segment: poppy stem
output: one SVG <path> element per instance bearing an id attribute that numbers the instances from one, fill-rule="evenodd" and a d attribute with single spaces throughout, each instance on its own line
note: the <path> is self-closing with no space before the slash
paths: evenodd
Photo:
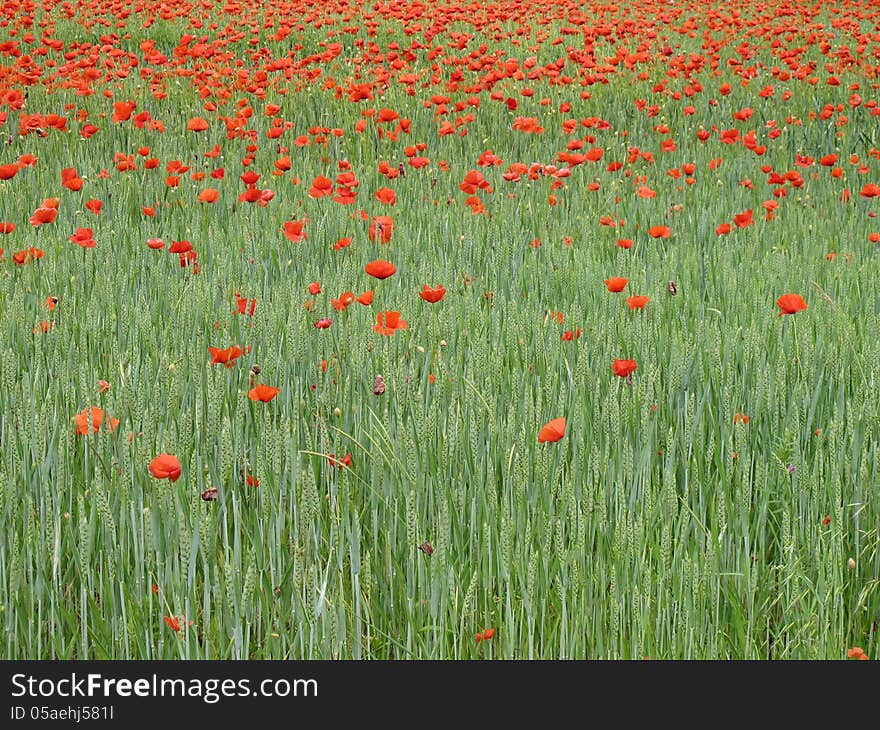
<path id="1" fill-rule="evenodd" d="M 803 371 L 802 364 L 800 359 L 799 350 L 799 346 L 797 332 L 797 328 L 796 323 L 792 320 L 792 326 L 794 343 L 795 357 L 797 364 L 799 377 L 802 379 L 803 377 Z"/>
<path id="2" fill-rule="evenodd" d="M 701 310 L 701 320 L 705 318 L 706 296 L 706 271 L 705 250 L 704 246 L 701 246 L 701 283 L 700 288 Z"/>
<path id="3" fill-rule="evenodd" d="M 100 464 L 107 478 L 111 480 L 111 476 L 110 472 L 102 458 L 90 443 L 87 435 L 84 440 L 86 445 L 92 452 Z"/>

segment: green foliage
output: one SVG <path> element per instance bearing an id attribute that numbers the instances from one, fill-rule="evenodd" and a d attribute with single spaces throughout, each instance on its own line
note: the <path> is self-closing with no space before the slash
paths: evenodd
<path id="1" fill-rule="evenodd" d="M 880 276 L 876 246 L 867 242 L 869 201 L 838 202 L 841 189 L 862 183 L 850 165 L 844 181 L 807 174 L 767 222 L 760 204 L 771 195 L 756 168 L 793 169 L 794 152 L 869 155 L 874 117 L 855 113 L 840 137 L 825 123 L 784 124 L 788 115 L 807 121 L 836 91 L 794 85 L 790 101 L 756 99 L 763 76 L 689 118 L 669 96 L 651 97 L 659 117 L 633 111 L 665 72 L 659 62 L 644 81 L 622 73 L 587 99 L 538 79 L 517 114 L 540 115 L 546 132 L 526 139 L 504 105 L 485 100 L 467 136 L 437 137 L 435 118 L 396 84 L 366 107 L 404 109 L 413 125 L 403 144 L 426 143 L 431 164 L 395 181 L 396 207 L 378 206 L 379 160 L 402 161 L 401 144 L 353 129 L 363 109 L 315 88 L 289 95 L 265 93 L 295 125 L 284 144 L 316 125 L 339 126 L 345 137 L 290 150 L 292 172 L 272 178 L 276 149 L 264 139 L 270 120 L 253 115 L 260 147 L 251 166 L 277 194 L 265 208 L 237 202 L 245 140 L 228 141 L 219 122 L 201 137 L 182 130 L 204 104 L 188 85 L 156 99 L 132 77 L 113 91 L 165 123 L 165 134 L 101 120 L 102 133 L 86 142 L 73 133 L 12 138 L 3 159 L 33 152 L 40 164 L 0 187 L 0 219 L 8 220 L 57 191 L 60 168 L 74 165 L 86 182 L 50 228 L 21 225 L 3 245 L 46 250 L 39 263 L 4 267 L 0 283 L 0 651 L 6 658 L 840 658 L 853 644 L 877 654 L 880 547 Z M 549 208 L 550 179 L 507 183 L 500 176 L 511 162 L 551 164 L 567 142 L 558 105 L 568 99 L 573 119 L 600 116 L 612 128 L 595 132 L 604 160 L 573 172 Z M 118 151 L 132 154 L 142 145 L 164 163 L 178 158 L 197 172 L 226 167 L 220 200 L 212 206 L 194 202 L 209 180 L 167 188 L 163 168 L 97 176 Z M 731 126 L 731 113 L 749 104 L 778 122 L 783 134 L 760 159 L 740 145 L 703 144 L 694 136 L 699 126 Z M 307 197 L 308 182 L 347 156 L 361 182 L 355 207 Z M 488 214 L 472 214 L 458 185 L 488 146 L 507 164 L 482 170 L 496 191 L 482 196 Z M 47 112 L 70 102 L 97 120 L 108 100 L 33 88 L 26 109 Z M 635 143 L 654 153 L 658 162 L 632 165 L 658 195 L 641 199 L 623 171 L 605 171 Z M 73 416 L 92 405 L 121 420 L 115 432 L 76 437 Z M 353 208 L 394 215 L 392 243 L 372 243 Z M 193 242 L 200 272 L 144 244 L 152 237 Z M 151 478 L 147 464 L 162 451 L 177 455 L 184 473 L 175 483 Z M 630 311 L 602 280 L 626 275 L 629 293 L 651 296 L 645 311 Z M 388 338 L 373 331 L 377 310 L 400 310 L 409 327 Z M 269 404 L 249 401 L 248 367 L 282 392 Z M 210 366 L 207 347 L 251 346 L 234 367 Z M 334 312 L 329 298 L 374 288 L 375 304 Z M 774 301 L 786 291 L 803 294 L 810 309 L 779 319 Z M 751 207 L 757 222 L 719 238 L 714 226 Z M 568 419 L 565 438 L 538 445 L 540 425 L 561 415 Z M 379 283 L 362 272 L 375 257 L 392 260 L 399 273 Z M 92 226 L 98 246 L 81 252 L 66 238 L 78 226 Z M 307 219 L 305 243 L 290 243 L 280 231 L 290 218 Z M 183 29 L 163 20 L 154 37 L 167 54 Z M 432 306 L 416 296 L 422 284 L 445 284 L 447 297 Z M 615 358 L 638 360 L 631 384 L 610 372 Z M 254 317 L 233 315 L 235 291 L 257 301 Z M 695 163 L 694 185 L 666 176 L 666 167 Z M 671 127 L 679 150 L 660 153 L 660 123 Z M 671 238 L 654 240 L 644 232 L 657 223 L 671 226 Z M 106 201 L 99 218 L 83 211 L 88 197 Z M 603 214 L 626 222 L 618 229 L 596 225 Z M 375 374 L 383 374 L 388 392 L 373 395 Z M 50 293 L 61 301 L 50 318 L 43 302 Z M 225 151 L 218 161 L 202 157 L 217 142 Z M 45 335 L 31 330 L 47 317 L 56 323 Z M 322 315 L 335 318 L 328 331 L 312 327 Z M 583 337 L 565 343 L 562 332 L 578 327 Z M 477 644 L 475 634 L 492 627 L 495 637 Z M 344 251 L 332 246 L 343 235 L 355 239 Z M 308 297 L 311 281 L 321 281 L 323 295 Z M 176 634 L 162 617 L 184 617 Z M 614 245 L 621 236 L 636 240 L 628 251 Z M 156 204 L 156 218 L 142 216 L 140 206 Z M 330 464 L 348 454 L 351 468 Z M 563 311 L 563 325 L 543 313 Z"/>

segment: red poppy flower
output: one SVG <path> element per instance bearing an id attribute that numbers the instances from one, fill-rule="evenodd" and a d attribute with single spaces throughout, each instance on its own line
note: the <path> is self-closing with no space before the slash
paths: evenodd
<path id="1" fill-rule="evenodd" d="M 734 215 L 733 219 L 736 226 L 741 228 L 749 226 L 753 223 L 753 211 L 750 209 L 744 212 Z"/>
<path id="2" fill-rule="evenodd" d="M 668 238 L 671 234 L 671 230 L 668 226 L 662 225 L 656 225 L 649 228 L 648 232 L 651 237 L 656 238 Z"/>
<path id="3" fill-rule="evenodd" d="M 17 265 L 21 265 L 44 258 L 44 252 L 40 249 L 33 247 L 12 254 L 13 262 Z"/>
<path id="4" fill-rule="evenodd" d="M 151 238 L 146 240 L 147 245 L 150 249 L 157 250 L 163 249 L 165 245 L 163 240 L 159 238 Z"/>
<path id="5" fill-rule="evenodd" d="M 286 221 L 283 229 L 285 237 L 294 242 L 301 242 L 307 239 L 307 235 L 303 232 L 305 221 Z"/>
<path id="6" fill-rule="evenodd" d="M 374 327 L 374 331 L 382 335 L 391 336 L 395 334 L 398 329 L 407 329 L 408 325 L 404 320 L 400 319 L 400 312 L 396 311 L 385 311 L 377 313 L 377 323 Z"/>
<path id="7" fill-rule="evenodd" d="M 175 254 L 184 254 L 192 250 L 192 244 L 186 240 L 181 241 L 173 241 L 171 246 L 168 249 L 170 253 Z"/>
<path id="8" fill-rule="evenodd" d="M 102 424 L 106 422 L 108 430 L 112 433 L 118 426 L 120 422 L 117 418 L 105 417 L 105 412 L 100 408 L 96 407 L 88 408 L 88 407 L 74 417 L 77 435 L 88 435 L 92 432 L 98 432 Z"/>
<path id="9" fill-rule="evenodd" d="M 258 195 L 249 190 L 246 197 L 248 202 L 257 202 L 259 206 L 264 207 L 274 198 L 275 194 L 272 190 L 266 189 L 259 190 L 254 188 Z M 239 200 L 243 200 L 243 196 L 239 196 Z"/>
<path id="10" fill-rule="evenodd" d="M 373 289 L 363 293 L 357 297 L 357 302 L 365 306 L 368 306 L 372 304 L 374 297 L 374 293 Z"/>
<path id="11" fill-rule="evenodd" d="M 211 347 L 207 348 L 212 358 L 210 365 L 219 364 L 223 364 L 228 368 L 233 366 L 237 358 L 244 354 L 244 350 L 238 346 L 234 346 L 226 349 L 222 349 Z"/>
<path id="12" fill-rule="evenodd" d="M 319 329 L 327 329 L 332 325 L 333 321 L 331 318 L 322 318 L 317 321 L 314 326 Z"/>
<path id="13" fill-rule="evenodd" d="M 441 285 L 437 285 L 431 289 L 428 285 L 423 285 L 422 290 L 419 294 L 419 297 L 425 301 L 431 303 L 436 303 L 443 299 L 446 293 L 445 288 Z"/>
<path id="14" fill-rule="evenodd" d="M 631 360 L 615 359 L 612 365 L 612 369 L 615 375 L 622 377 L 627 377 L 637 370 L 637 364 L 635 360 Z"/>
<path id="15" fill-rule="evenodd" d="M 61 186 L 74 192 L 80 191 L 84 185 L 84 181 L 79 177 L 75 168 L 63 168 L 61 174 Z"/>
<path id="16" fill-rule="evenodd" d="M 166 453 L 162 453 L 153 459 L 149 466 L 149 470 L 153 477 L 160 479 L 168 479 L 172 482 L 176 482 L 181 474 L 181 465 L 177 457 Z"/>
<path id="17" fill-rule="evenodd" d="M 319 199 L 326 196 L 331 196 L 333 191 L 333 183 L 332 179 L 319 175 L 314 178 L 312 185 L 309 191 L 309 196 L 315 199 Z"/>
<path id="18" fill-rule="evenodd" d="M 83 248 L 92 248 L 96 247 L 96 242 L 93 237 L 92 229 L 88 228 L 78 228 L 74 234 L 70 236 L 70 241 Z"/>
<path id="19" fill-rule="evenodd" d="M 785 294 L 777 299 L 777 304 L 780 310 L 779 316 L 787 315 L 791 315 L 801 311 L 806 310 L 808 306 L 803 297 L 797 294 Z"/>
<path id="20" fill-rule="evenodd" d="M 643 309 L 648 302 L 650 297 L 644 296 L 632 296 L 627 299 L 627 303 L 631 310 Z"/>
<path id="21" fill-rule="evenodd" d="M 389 277 L 395 274 L 397 270 L 393 264 L 384 260 L 374 260 L 366 265 L 365 272 L 369 275 L 381 280 Z"/>
<path id="22" fill-rule="evenodd" d="M 479 643 L 482 641 L 487 641 L 493 638 L 495 633 L 495 629 L 487 629 L 482 632 L 475 633 L 476 642 Z"/>
<path id="23" fill-rule="evenodd" d="M 207 121 L 200 117 L 194 117 L 189 119 L 187 123 L 187 131 L 199 132 L 208 130 L 209 126 Z"/>
<path id="24" fill-rule="evenodd" d="M 257 299 L 249 299 L 245 297 L 242 297 L 236 293 L 236 308 L 232 312 L 239 314 L 253 316 L 255 312 L 255 308 L 257 303 Z"/>
<path id="25" fill-rule="evenodd" d="M 393 219 L 389 216 L 383 216 L 374 217 L 369 228 L 368 233 L 369 239 L 374 242 L 379 239 L 381 243 L 386 244 L 390 243 L 392 237 L 394 225 Z"/>
<path id="26" fill-rule="evenodd" d="M 251 187 L 246 190 L 240 195 L 238 197 L 239 202 L 246 203 L 255 203 L 263 198 L 263 191 L 256 187 Z"/>
<path id="27" fill-rule="evenodd" d="M 321 293 L 321 286 L 319 282 L 313 282 L 309 284 L 308 289 L 310 295 L 315 296 Z"/>
<path id="28" fill-rule="evenodd" d="M 567 422 L 566 418 L 561 417 L 552 420 L 543 426 L 539 432 L 537 439 L 539 443 L 556 442 L 564 438 Z"/>
<path id="29" fill-rule="evenodd" d="M 628 283 L 628 279 L 621 277 L 613 277 L 605 280 L 606 286 L 609 292 L 616 293 L 622 292 Z"/>
<path id="30" fill-rule="evenodd" d="M 351 453 L 347 453 L 344 457 L 337 459 L 335 454 L 328 454 L 328 460 L 331 466 L 339 468 L 347 467 L 351 467 L 353 462 Z"/>
<path id="31" fill-rule="evenodd" d="M 336 311 L 344 311 L 349 305 L 355 301 L 355 295 L 351 292 L 345 292 L 337 299 L 331 299 L 331 303 Z"/>
<path id="32" fill-rule="evenodd" d="M 249 391 L 248 395 L 251 400 L 267 403 L 274 399 L 280 391 L 280 388 L 259 384 Z"/>
<path id="33" fill-rule="evenodd" d="M 37 227 L 41 225 L 54 222 L 58 213 L 57 207 L 39 207 L 29 219 L 29 221 L 33 226 Z"/>
<path id="34" fill-rule="evenodd" d="M 116 123 L 129 120 L 133 112 L 136 107 L 136 103 L 132 101 L 114 102 L 114 111 L 112 117 L 113 121 Z"/>
<path id="35" fill-rule="evenodd" d="M 193 265 L 195 275 L 199 273 L 198 266 L 196 265 L 197 259 L 197 251 L 191 250 L 184 253 L 179 254 L 179 263 L 181 268 L 184 268 L 190 265 Z"/>
<path id="36" fill-rule="evenodd" d="M 377 190 L 375 197 L 379 202 L 393 206 L 396 202 L 396 194 L 391 188 L 384 187 Z"/>

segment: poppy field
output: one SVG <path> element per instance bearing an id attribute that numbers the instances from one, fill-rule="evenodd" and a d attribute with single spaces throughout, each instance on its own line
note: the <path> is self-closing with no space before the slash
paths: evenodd
<path id="1" fill-rule="evenodd" d="M 4 658 L 99 659 L 503 658 L 628 659 L 866 659 L 877 654 L 880 604 L 880 9 L 875 2 L 600 2 L 596 0 L 443 2 L 207 0 L 72 3 L 9 1 L 0 10 L 0 652 Z"/>

